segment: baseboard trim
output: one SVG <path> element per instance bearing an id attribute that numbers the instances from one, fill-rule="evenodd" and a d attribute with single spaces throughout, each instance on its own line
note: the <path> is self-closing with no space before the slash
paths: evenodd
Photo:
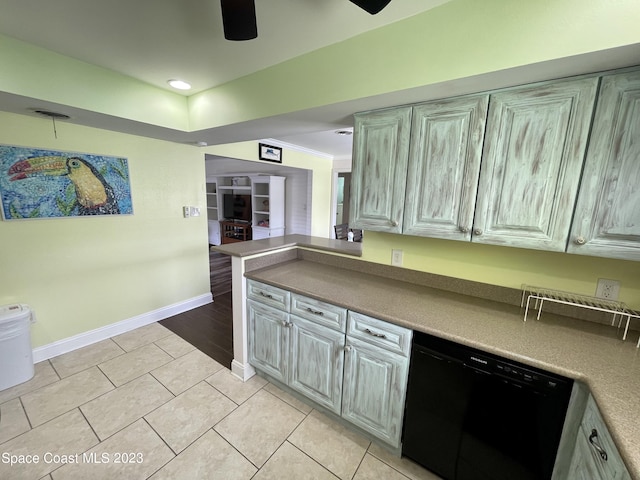
<path id="1" fill-rule="evenodd" d="M 249 364 L 244 364 L 234 359 L 231 364 L 231 370 L 232 374 L 239 378 L 243 381 L 247 381 L 248 379 L 252 377 L 256 374 L 256 370 Z"/>
<path id="2" fill-rule="evenodd" d="M 71 351 L 75 350 L 129 331 L 170 317 L 213 302 L 212 294 L 208 293 L 180 302 L 173 304 L 124 320 L 70 337 L 33 349 L 33 362 L 37 363 Z"/>

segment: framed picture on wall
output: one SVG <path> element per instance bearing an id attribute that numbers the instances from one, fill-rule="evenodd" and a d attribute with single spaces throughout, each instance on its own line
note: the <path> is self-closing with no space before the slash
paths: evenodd
<path id="1" fill-rule="evenodd" d="M 282 148 L 265 144 L 263 143 L 259 143 L 259 159 L 262 160 L 278 163 L 282 163 Z"/>
<path id="2" fill-rule="evenodd" d="M 128 163 L 126 158 L 5 145 L 0 145 L 0 192 L 2 199 L 2 217 L 7 220 L 108 215 L 129 215 L 133 213 Z"/>

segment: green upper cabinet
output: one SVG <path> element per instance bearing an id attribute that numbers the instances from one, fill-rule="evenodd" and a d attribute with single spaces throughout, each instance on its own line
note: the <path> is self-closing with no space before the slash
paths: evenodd
<path id="1" fill-rule="evenodd" d="M 512 89 L 491 95 L 472 236 L 473 242 L 557 251 L 565 251 L 587 143 L 598 81 L 596 77 L 573 81 L 561 81 Z"/>
<path id="2" fill-rule="evenodd" d="M 366 230 L 396 233 L 401 233 L 404 204 L 411 115 L 411 107 L 398 108 L 355 115 L 354 138 L 354 148 L 352 174 L 351 197 L 351 227 Z"/>
<path id="3" fill-rule="evenodd" d="M 431 102 L 413 107 L 410 148 L 403 228 L 403 233 L 407 234 L 469 241 L 470 237 L 473 218 L 489 95 L 486 94 Z"/>
<path id="4" fill-rule="evenodd" d="M 567 247 L 567 252 L 640 261 L 640 71 L 608 76 L 603 78 L 580 190 L 569 243 Z"/>
<path id="5" fill-rule="evenodd" d="M 354 228 L 499 245 L 640 261 L 640 99 L 640 69 L 628 70 L 546 82 L 383 110 L 356 114 L 355 120 L 351 208 Z"/>

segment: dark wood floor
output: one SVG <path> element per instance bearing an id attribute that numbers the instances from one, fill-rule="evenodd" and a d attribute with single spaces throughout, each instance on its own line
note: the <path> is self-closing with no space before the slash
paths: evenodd
<path id="1" fill-rule="evenodd" d="M 212 251 L 210 257 L 211 279 L 211 285 L 214 302 L 174 316 L 158 322 L 175 333 L 229 369 L 233 358 L 233 341 L 231 287 L 231 264 L 230 257 Z"/>

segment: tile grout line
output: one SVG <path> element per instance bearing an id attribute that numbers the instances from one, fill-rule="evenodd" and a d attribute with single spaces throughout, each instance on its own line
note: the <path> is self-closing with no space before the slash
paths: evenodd
<path id="1" fill-rule="evenodd" d="M 282 446 L 286 443 L 292 444 L 288 441 L 289 437 L 295 432 L 306 419 L 310 415 L 302 412 L 285 401 L 267 390 L 265 390 L 266 393 L 271 395 L 278 400 L 284 403 L 295 410 L 303 414 L 303 417 L 300 421 L 285 438 L 281 444 L 274 450 L 261 467 L 259 467 L 250 461 L 258 470 L 257 474 L 269 461 Z M 263 390 L 268 383 L 263 386 L 260 390 Z M 312 459 L 314 462 L 319 463 L 317 462 Z"/>
<path id="2" fill-rule="evenodd" d="M 159 468 L 146 478 L 148 479 L 154 475 L 159 471 L 165 467 L 179 456 L 179 453 L 176 453 L 173 449 L 165 440 L 159 432 L 157 432 L 147 419 L 143 416 L 141 418 L 149 427 L 160 439 L 174 455 L 172 458 L 161 466 Z M 184 452 L 189 446 L 182 450 Z M 163 404 L 164 405 L 167 403 Z"/>
<path id="3" fill-rule="evenodd" d="M 130 423 L 124 426 L 118 430 L 109 435 L 102 440 L 91 423 L 82 410 L 81 406 L 82 407 L 90 403 L 95 400 L 113 392 L 117 391 L 121 387 L 127 385 L 132 382 L 139 379 L 148 374 L 152 375 L 148 372 L 127 382 L 119 387 L 115 386 L 115 388 L 104 393 L 76 407 L 80 412 L 83 416 L 94 433 L 99 442 L 98 445 L 129 427 L 139 420 L 144 418 L 144 416 L 135 419 Z M 159 380 L 152 376 L 156 381 L 172 395 L 174 394 L 168 390 Z M 155 411 L 159 406 L 151 411 Z M 163 405 L 169 402 L 165 402 L 161 406 Z M 175 394 L 173 398 L 176 398 Z M 152 412 L 148 412 L 146 415 Z M 167 401 L 174 400 L 172 399 Z"/>
<path id="4" fill-rule="evenodd" d="M 251 478 L 255 477 L 260 471 L 262 467 L 259 467 L 256 465 L 245 455 L 237 448 L 225 437 L 222 434 L 215 430 L 215 426 L 210 428 L 221 438 L 234 450 L 246 460 L 249 464 L 253 466 L 257 469 L 255 474 L 253 474 Z"/>
<path id="5" fill-rule="evenodd" d="M 386 461 L 378 456 L 374 453 L 369 451 L 369 449 L 373 443 L 371 443 L 369 448 L 368 448 L 366 453 L 370 455 L 374 458 L 386 465 L 390 468 L 407 478 L 408 480 L 412 480 L 413 477 L 406 474 L 402 471 L 390 464 Z M 402 454 L 398 457 L 402 460 L 403 459 Z"/>
<path id="6" fill-rule="evenodd" d="M 29 430 L 26 431 L 21 434 L 14 437 L 12 438 L 15 438 L 19 436 L 32 430 L 33 430 L 34 427 L 29 416 L 26 411 L 22 398 L 22 396 L 18 396 L 20 397 L 17 397 L 24 413 L 25 418 L 26 418 L 29 425 Z"/>
<path id="7" fill-rule="evenodd" d="M 340 477 L 333 472 L 327 467 L 315 459 L 306 452 L 298 447 L 296 445 L 289 441 L 289 437 L 288 436 L 284 443 L 282 444 L 287 443 L 300 452 L 312 461 L 321 467 L 333 476 L 338 479 L 340 479 Z M 290 436 L 294 433 L 292 431 L 292 433 Z M 356 472 L 357 474 L 357 470 L 356 468 Z M 354 475 L 355 477 L 355 472 Z"/>

